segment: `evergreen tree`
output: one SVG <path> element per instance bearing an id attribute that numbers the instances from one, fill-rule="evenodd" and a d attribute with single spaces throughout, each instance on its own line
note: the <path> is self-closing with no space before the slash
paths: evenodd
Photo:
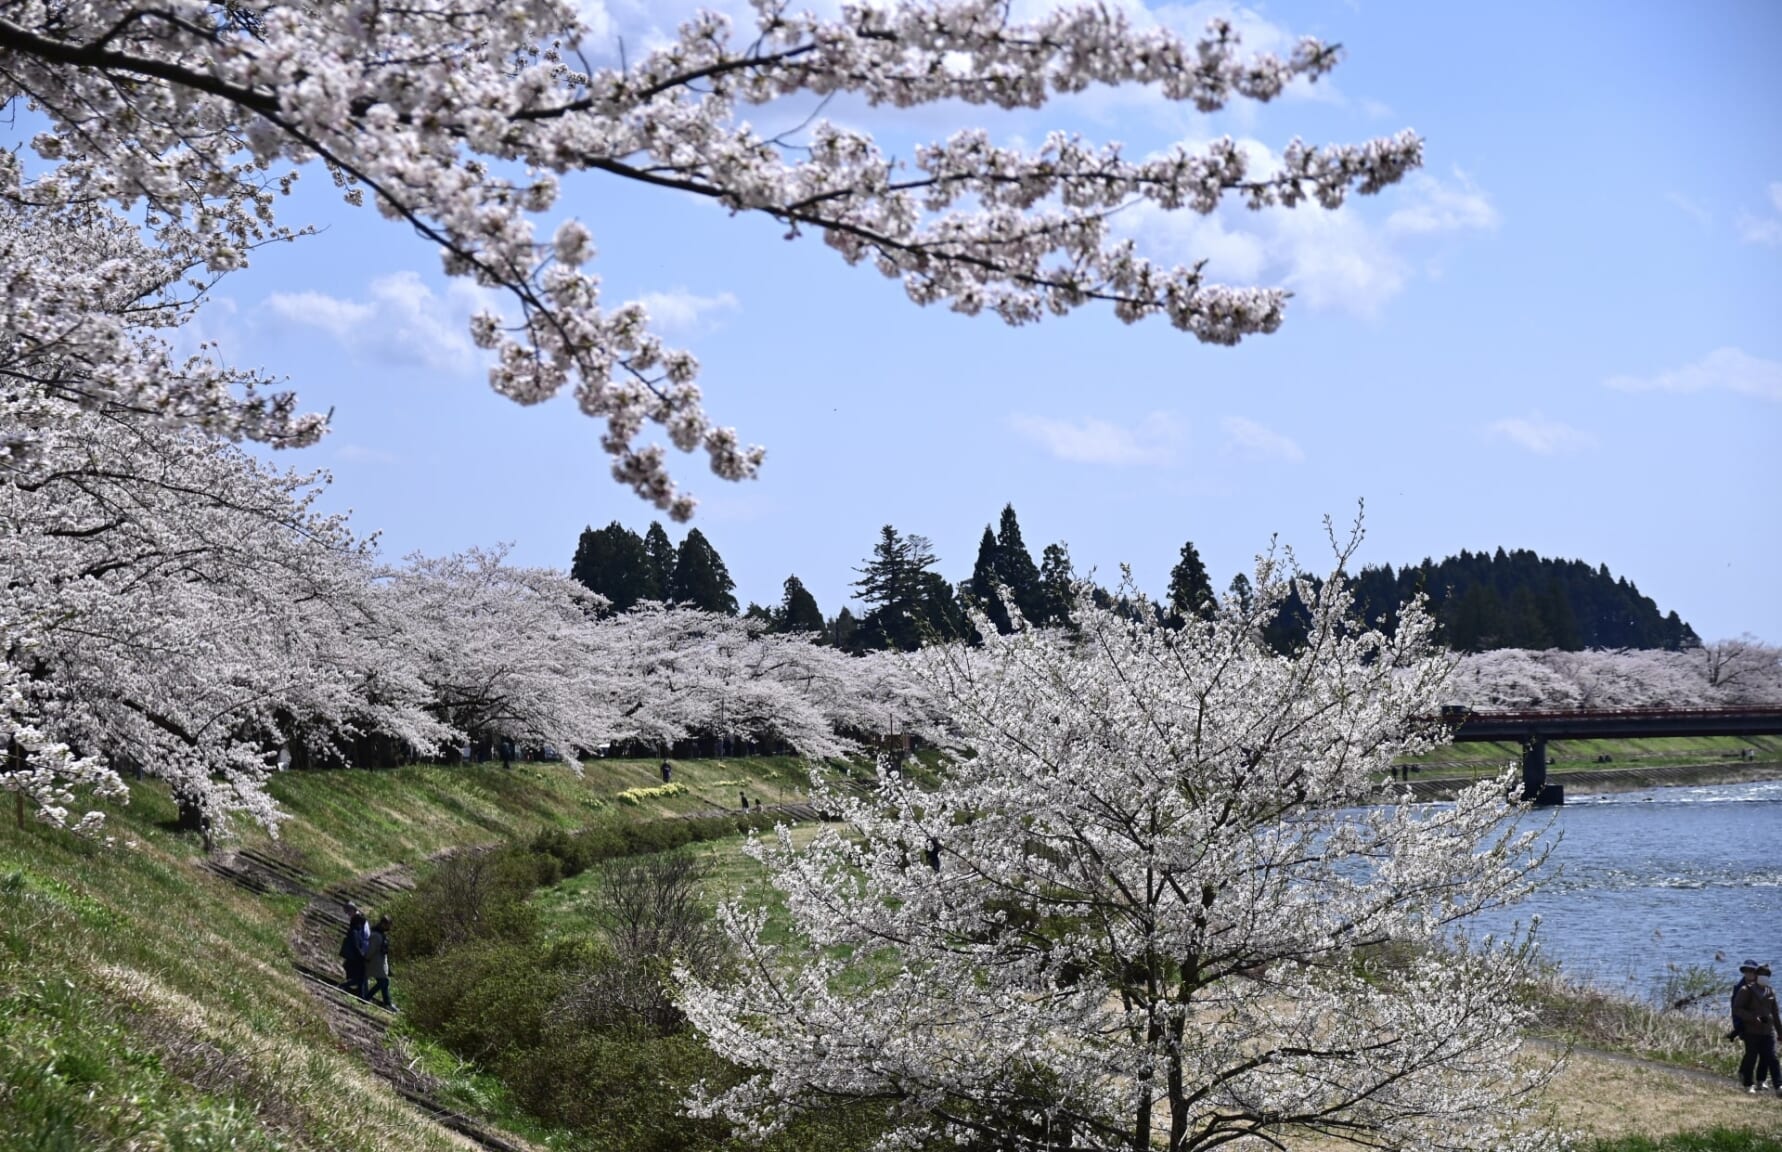
<path id="1" fill-rule="evenodd" d="M 643 541 L 633 532 L 616 521 L 597 531 L 586 527 L 580 537 L 571 568 L 571 576 L 584 586 L 608 599 L 613 611 L 626 611 L 647 594 Z"/>
<path id="2" fill-rule="evenodd" d="M 936 561 L 930 542 L 918 534 L 901 535 L 892 525 L 884 525 L 871 559 L 859 570 L 861 577 L 854 585 L 858 598 L 872 607 L 854 637 L 850 650 L 893 649 L 912 651 L 929 639 L 947 641 L 965 635 L 964 617 L 951 586 L 932 568 Z"/>
<path id="3" fill-rule="evenodd" d="M 652 521 L 643 538 L 646 599 L 666 601 L 670 599 L 677 562 L 676 549 L 658 521 Z"/>
<path id="4" fill-rule="evenodd" d="M 1233 577 L 1228 586 L 1228 592 L 1246 612 L 1249 608 L 1253 597 L 1253 591 L 1251 581 L 1245 573 L 1239 572 Z"/>
<path id="5" fill-rule="evenodd" d="M 858 651 L 855 643 L 859 626 L 859 621 L 845 604 L 833 620 L 829 622 L 825 630 L 827 639 L 832 646 L 847 651 Z"/>
<path id="6" fill-rule="evenodd" d="M 1011 504 L 1006 504 L 1001 513 L 995 544 L 995 571 L 998 578 L 1009 591 L 1013 604 L 1029 622 L 1039 623 L 1044 613 L 1044 597 L 1040 584 L 1040 575 L 1023 540 L 1016 512 Z"/>
<path id="7" fill-rule="evenodd" d="M 1012 621 L 1003 597 L 1013 595 L 1006 588 L 999 593 L 998 586 L 1001 581 L 999 571 L 998 542 L 990 527 L 985 525 L 971 577 L 966 587 L 972 601 L 988 618 L 1000 634 L 1009 634 L 1012 630 Z"/>
<path id="8" fill-rule="evenodd" d="M 734 616 L 739 609 L 734 593 L 735 586 L 721 558 L 698 528 L 689 531 L 678 552 L 672 579 L 672 598 L 677 603 L 688 604 L 700 610 Z"/>
<path id="9" fill-rule="evenodd" d="M 1190 540 L 1182 546 L 1177 564 L 1171 570 L 1169 583 L 1168 602 L 1172 614 L 1180 620 L 1196 617 L 1207 618 L 1212 614 L 1214 595 L 1206 569 L 1193 544 Z"/>
<path id="10" fill-rule="evenodd" d="M 824 620 L 815 600 L 796 575 L 791 575 L 784 581 L 782 601 L 774 613 L 774 631 L 779 632 L 824 632 Z"/>
<path id="11" fill-rule="evenodd" d="M 742 614 L 744 619 L 758 621 L 764 626 L 764 630 L 773 630 L 774 620 L 774 614 L 772 610 L 751 600 Z"/>
<path id="12" fill-rule="evenodd" d="M 1666 616 L 1625 577 L 1616 578 L 1605 565 L 1591 566 L 1581 561 L 1544 558 L 1528 550 L 1496 549 L 1489 553 L 1465 551 L 1438 561 L 1427 559 L 1393 573 L 1392 568 L 1364 568 L 1354 582 L 1358 608 L 1367 621 L 1389 630 L 1396 625 L 1392 606 L 1420 594 L 1427 595 L 1446 643 L 1461 651 L 1480 651 L 1495 647 L 1556 648 L 1667 648 L 1687 645 L 1695 633 L 1673 612 Z"/>
<path id="13" fill-rule="evenodd" d="M 1064 542 L 1045 545 L 1040 568 L 1040 582 L 1043 604 L 1042 623 L 1053 625 L 1068 625 L 1073 622 L 1074 590 L 1075 573 Z"/>

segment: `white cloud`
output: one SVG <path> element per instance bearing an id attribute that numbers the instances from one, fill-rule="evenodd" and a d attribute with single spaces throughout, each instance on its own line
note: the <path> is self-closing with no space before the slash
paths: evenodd
<path id="1" fill-rule="evenodd" d="M 1080 422 L 1015 413 L 1010 419 L 1011 426 L 1022 435 L 1040 445 L 1056 458 L 1070 462 L 1114 465 L 1167 464 L 1174 460 L 1182 429 L 1169 413 L 1155 412 L 1146 417 L 1137 428 L 1129 428 L 1091 417 Z"/>
<path id="2" fill-rule="evenodd" d="M 1242 417 L 1227 417 L 1222 422 L 1225 450 L 1252 460 L 1284 462 L 1298 462 L 1304 460 L 1304 452 L 1294 440 L 1259 423 Z"/>
<path id="3" fill-rule="evenodd" d="M 1527 451 L 1539 455 L 1555 455 L 1565 451 L 1587 448 L 1594 444 L 1594 438 L 1588 433 L 1558 421 L 1547 420 L 1538 412 L 1527 418 L 1512 417 L 1498 420 L 1487 426 L 1487 432 L 1496 437 L 1507 440 Z"/>
<path id="4" fill-rule="evenodd" d="M 1255 214 L 1241 208 L 1202 217 L 1187 211 L 1165 212 L 1147 202 L 1115 217 L 1117 229 L 1138 239 L 1145 250 L 1159 260 L 1187 264 L 1206 259 L 1209 280 L 1242 284 L 1280 284 L 1294 291 L 1300 303 L 1316 310 L 1340 310 L 1369 318 L 1407 286 L 1420 264 L 1432 276 L 1436 265 L 1418 258 L 1440 236 L 1495 229 L 1500 219 L 1489 197 L 1466 172 L 1457 169 L 1446 179 L 1419 173 L 1383 196 L 1396 205 L 1383 223 L 1369 222 L 1369 201 L 1358 197 L 1334 213 L 1309 204 L 1293 209 L 1271 209 Z M 1253 171 L 1266 172 L 1278 167 L 1278 157 L 1256 140 L 1240 140 Z"/>
<path id="5" fill-rule="evenodd" d="M 1221 214 L 1203 215 L 1187 210 L 1167 211 L 1146 200 L 1115 216 L 1115 228 L 1155 246 L 1160 258 L 1188 263 L 1206 260 L 1206 276 L 1213 281 L 1231 283 L 1258 283 L 1271 271 L 1270 238 L 1261 232 L 1228 229 Z"/>
<path id="6" fill-rule="evenodd" d="M 401 458 L 389 452 L 353 443 L 344 443 L 334 449 L 333 455 L 336 460 L 353 463 L 392 464 L 401 462 Z"/>
<path id="7" fill-rule="evenodd" d="M 1767 246 L 1782 246 L 1782 180 L 1767 185 L 1767 197 L 1774 215 L 1766 216 L 1756 216 L 1742 211 L 1736 219 L 1736 227 L 1741 240 L 1746 243 Z"/>
<path id="8" fill-rule="evenodd" d="M 1276 235 L 1272 248 L 1286 269 L 1282 281 L 1302 301 L 1315 310 L 1337 309 L 1368 318 L 1376 315 L 1383 304 L 1401 291 L 1410 273 L 1406 260 L 1381 233 L 1369 227 L 1353 210 L 1330 212 L 1311 205 L 1272 213 Z"/>
<path id="9" fill-rule="evenodd" d="M 374 315 L 376 310 L 371 305 L 358 303 L 311 291 L 294 293 L 279 293 L 268 297 L 264 305 L 275 314 L 288 322 L 322 329 L 339 340 L 347 340 Z"/>
<path id="10" fill-rule="evenodd" d="M 1648 377 L 1615 376 L 1605 381 L 1606 386 L 1625 391 L 1659 391 L 1685 393 L 1708 391 L 1725 391 L 1772 401 L 1782 401 L 1782 362 L 1760 358 L 1733 347 L 1723 347 L 1712 352 L 1696 363 Z"/>
<path id="11" fill-rule="evenodd" d="M 1455 167 L 1451 184 L 1423 172 L 1413 174 L 1405 181 L 1411 200 L 1388 216 L 1386 227 L 1389 232 L 1418 235 L 1474 230 L 1490 230 L 1497 226 L 1498 216 L 1488 197 L 1464 171 Z"/>
<path id="12" fill-rule="evenodd" d="M 465 371 L 475 366 L 482 355 L 473 345 L 466 330 L 469 314 L 493 300 L 493 292 L 457 279 L 449 283 L 443 295 L 435 293 L 414 271 L 404 271 L 372 280 L 366 300 L 351 300 L 310 291 L 272 294 L 263 301 L 263 312 L 288 325 L 321 329 L 355 354 L 447 372 Z"/>
<path id="13" fill-rule="evenodd" d="M 1667 201 L 1693 219 L 1699 224 L 1705 227 L 1711 225 L 1713 220 L 1712 213 L 1706 208 L 1694 200 L 1678 192 L 1671 192 L 1666 195 Z"/>
<path id="14" fill-rule="evenodd" d="M 1740 239 L 1745 243 L 1771 247 L 1782 246 L 1782 219 L 1754 217 L 1742 212 L 1735 222 Z"/>
<path id="15" fill-rule="evenodd" d="M 648 312 L 654 329 L 663 334 L 689 332 L 699 328 L 703 319 L 712 313 L 738 310 L 740 304 L 736 297 L 727 291 L 714 296 L 701 296 L 678 287 L 670 291 L 644 294 L 638 301 Z"/>

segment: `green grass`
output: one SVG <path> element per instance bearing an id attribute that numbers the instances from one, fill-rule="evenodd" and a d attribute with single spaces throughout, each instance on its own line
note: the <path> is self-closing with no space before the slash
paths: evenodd
<path id="1" fill-rule="evenodd" d="M 292 971 L 287 940 L 303 903 L 294 897 L 258 897 L 200 870 L 197 839 L 172 831 L 175 811 L 164 787 L 151 780 L 133 786 L 130 804 L 109 809 L 110 849 L 36 823 L 15 828 L 9 803 L 0 822 L 0 1150 L 27 1152 L 121 1149 L 145 1152 L 205 1152 L 209 1149 L 432 1152 L 461 1146 L 378 1082 L 357 1058 L 339 1051 L 316 1004 Z M 289 816 L 277 849 L 327 883 L 467 844 L 527 838 L 537 831 L 735 806 L 734 788 L 746 787 L 754 799 L 792 798 L 806 777 L 797 760 L 675 763 L 688 792 L 630 807 L 611 801 L 622 790 L 660 783 L 659 761 L 594 761 L 579 779 L 562 764 L 290 773 L 273 779 L 272 790 Z M 467 1106 L 495 1089 L 465 1072 L 444 1077 Z M 264 833 L 247 832 L 244 843 L 266 845 Z"/>
<path id="2" fill-rule="evenodd" d="M 151 785 L 135 788 L 133 805 L 112 815 L 119 846 L 107 849 L 44 826 L 0 824 L 0 1148 L 46 1152 L 81 1149 L 205 1150 L 216 1149 L 442 1150 L 454 1144 L 335 1048 L 322 1017 L 287 965 L 285 939 L 299 906 L 294 900 L 255 897 L 193 868 L 196 844 L 163 828 L 175 814 L 164 794 Z"/>
<path id="3" fill-rule="evenodd" d="M 1782 736 L 1725 737 L 1671 737 L 1628 740 L 1569 740 L 1548 743 L 1549 773 L 1560 775 L 1582 771 L 1709 764 L 1738 767 L 1742 751 L 1752 749 L 1758 762 L 1782 762 Z M 1431 780 L 1474 777 L 1495 774 L 1521 759 L 1521 746 L 1512 742 L 1454 743 L 1402 762 L 1422 766 L 1422 776 Z M 1602 754 L 1612 758 L 1605 763 L 1596 761 Z"/>
<path id="4" fill-rule="evenodd" d="M 566 765 L 521 763 L 508 770 L 494 764 L 440 766 L 421 764 L 386 770 L 286 773 L 273 779 L 270 790 L 292 819 L 280 834 L 287 851 L 294 852 L 311 872 L 333 882 L 396 862 L 412 862 L 449 848 L 522 839 L 546 827 L 572 829 L 606 821 L 628 822 L 739 806 L 738 791 L 747 791 L 752 803 L 801 800 L 809 782 L 804 762 L 790 757 L 757 757 L 727 760 L 673 762 L 675 782 L 685 790 L 626 803 L 621 794 L 660 787 L 660 761 L 590 759 L 579 777 Z M 248 842 L 264 843 L 264 835 L 250 832 Z"/>
<path id="5" fill-rule="evenodd" d="M 1753 1131 L 1717 1128 L 1708 1131 L 1680 1134 L 1658 1138 L 1633 1136 L 1597 1141 L 1585 1147 L 1584 1152 L 1782 1152 L 1782 1136 L 1761 1134 Z"/>

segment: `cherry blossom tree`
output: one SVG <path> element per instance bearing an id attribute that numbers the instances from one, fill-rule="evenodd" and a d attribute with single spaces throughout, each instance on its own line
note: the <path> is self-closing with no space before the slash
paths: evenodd
<path id="1" fill-rule="evenodd" d="M 890 722 L 936 737 L 945 729 L 938 705 L 902 663 L 882 654 L 853 658 L 804 634 L 769 634 L 758 621 L 648 604 L 598 622 L 602 686 L 613 721 L 611 740 L 662 746 L 700 735 L 719 735 L 734 739 L 784 742 L 809 759 L 822 759 L 859 753 L 859 736 L 882 731 Z"/>
<path id="2" fill-rule="evenodd" d="M 665 447 L 639 439 L 651 424 L 679 451 L 702 450 L 720 478 L 754 475 L 763 454 L 705 415 L 694 356 L 663 345 L 641 305 L 603 299 L 588 226 L 564 217 L 544 237 L 535 222 L 558 202 L 561 176 L 582 171 L 675 191 L 780 222 L 790 236 L 816 232 L 845 260 L 902 281 L 911 300 L 1023 324 L 1097 302 L 1128 322 L 1156 314 L 1201 340 L 1225 345 L 1282 323 L 1285 291 L 1210 283 L 1199 266 L 1158 266 L 1110 231 L 1109 216 L 1133 203 L 1209 214 L 1229 195 L 1251 206 L 1338 205 L 1392 184 L 1421 162 L 1421 142 L 1411 133 L 1354 145 L 1285 144 L 1276 168 L 1260 172 L 1231 138 L 1139 159 L 1061 132 L 1030 148 L 1001 146 L 974 128 L 896 158 L 867 133 L 815 116 L 799 132 L 765 136 L 752 125 L 751 109 L 790 101 L 806 109 L 838 96 L 899 109 L 954 102 L 1003 109 L 1031 108 L 1093 86 L 1141 85 L 1207 113 L 1238 99 L 1270 101 L 1296 80 L 1316 81 L 1337 63 L 1336 47 L 1306 38 L 1285 57 L 1244 55 L 1231 25 L 1216 19 L 1198 41 L 1135 26 L 1117 6 L 1080 3 L 1021 22 L 1004 0 L 917 0 L 843 5 L 833 18 L 798 11 L 783 0 L 756 0 L 746 26 L 703 12 L 651 50 L 597 66 L 581 53 L 588 34 L 570 0 L 420 0 L 405 4 L 299 4 L 270 0 L 11 0 L 0 3 L 0 104 L 43 117 L 30 164 L 0 151 L 0 200 L 31 216 L 45 243 L 109 203 L 132 215 L 114 237 L 115 258 L 65 276 L 9 275 L 0 327 L 6 346 L 55 351 L 84 370 L 57 387 L 85 403 L 113 403 L 268 443 L 305 444 L 324 424 L 258 380 L 201 360 L 170 372 L 163 348 L 131 337 L 112 303 L 148 279 L 164 310 L 191 309 L 214 277 L 244 265 L 255 248 L 303 231 L 278 222 L 274 207 L 300 165 L 318 160 L 351 204 L 371 203 L 440 253 L 446 272 L 500 291 L 506 307 L 475 316 L 471 335 L 492 354 L 491 387 L 529 405 L 571 388 L 585 413 L 604 420 L 615 478 L 682 520 L 694 502 L 668 475 Z"/>
<path id="3" fill-rule="evenodd" d="M 6 401 L 10 427 L 29 429 L 31 448 L 0 459 L 0 567 L 0 735 L 18 747 L 23 764 L 0 778 L 0 785 L 35 800 L 44 819 L 65 822 L 78 784 L 102 796 L 122 794 L 116 766 L 125 763 L 167 780 L 188 818 L 209 830 L 234 811 L 273 826 L 278 816 L 262 785 L 279 747 L 296 738 L 319 750 L 369 730 L 423 745 L 445 731 L 425 713 L 426 687 L 389 656 L 370 629 L 369 555 L 341 518 L 316 513 L 317 478 L 269 468 L 215 438 L 111 407 L 88 410 L 28 387 Z"/>
<path id="4" fill-rule="evenodd" d="M 1248 604 L 1228 597 L 1209 619 L 1172 631 L 1150 611 L 1120 614 L 1079 596 L 1075 631 L 1022 629 L 1004 637 L 980 619 L 983 647 L 928 648 L 911 665 L 952 713 L 961 750 L 933 789 L 886 772 L 874 798 L 827 797 L 847 821 L 801 849 L 786 835 L 753 846 L 780 893 L 792 936 L 762 908 L 732 903 L 720 915 L 740 958 L 733 981 L 682 970 L 682 1008 L 717 1051 L 750 1072 L 739 1085 L 698 1093 L 691 1106 L 761 1138 L 801 1111 L 839 1100 L 883 1102 L 889 1149 L 938 1140 L 988 1148 L 1182 1150 L 1331 1138 L 1381 1148 L 1492 1149 L 1549 1147 L 1554 1141 L 1527 1122 L 1528 1093 L 1548 1072 L 1518 1056 L 1529 951 L 1518 941 L 1464 944 L 1450 932 L 1456 919 L 1524 894 L 1541 853 L 1534 834 L 1518 831 L 1500 780 L 1465 791 L 1452 805 L 1378 805 L 1377 787 L 1395 756 L 1427 750 L 1450 659 L 1430 646 L 1431 623 L 1420 604 L 1407 605 L 1392 637 L 1355 624 L 1340 571 L 1322 583 L 1288 578 L 1284 563 L 1263 559 Z M 1310 609 L 1309 641 L 1295 656 L 1280 657 L 1263 642 L 1262 627 L 1294 587 Z"/>
<path id="5" fill-rule="evenodd" d="M 558 746 L 567 753 L 599 746 L 613 731 L 616 722 L 602 690 L 606 668 L 595 615 L 605 602 L 559 571 L 506 565 L 504 549 L 474 550 L 441 558 L 411 556 L 403 566 L 382 575 L 380 591 L 392 628 L 386 647 L 408 654 L 428 692 L 428 707 L 459 739 L 468 734 L 510 738 L 522 744 Z"/>

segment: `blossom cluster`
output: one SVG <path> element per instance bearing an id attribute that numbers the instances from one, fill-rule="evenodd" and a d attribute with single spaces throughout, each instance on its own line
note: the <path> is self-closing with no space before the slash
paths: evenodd
<path id="1" fill-rule="evenodd" d="M 236 435 L 295 445 L 315 438 L 324 423 L 255 378 L 200 360 L 169 372 L 163 348 L 122 334 L 113 305 L 144 264 L 158 283 L 183 285 L 162 307 L 191 307 L 212 277 L 243 265 L 258 246 L 297 235 L 274 214 L 299 165 L 318 160 L 351 203 L 370 202 L 439 250 L 446 272 L 501 291 L 507 306 L 472 318 L 472 338 L 492 355 L 491 387 L 527 405 L 571 389 L 584 413 L 602 420 L 615 478 L 681 520 L 695 502 L 669 475 L 666 448 L 640 438 L 653 425 L 680 452 L 702 451 L 720 478 L 753 476 L 764 454 L 706 416 L 695 357 L 660 340 L 641 304 L 607 302 L 593 273 L 594 233 L 571 217 L 542 232 L 535 221 L 558 204 L 561 176 L 589 171 L 701 197 L 739 213 L 762 213 L 902 282 L 912 300 L 1021 323 L 1102 301 L 1128 322 L 1156 314 L 1204 341 L 1229 344 L 1282 323 L 1284 291 L 1209 283 L 1199 265 L 1159 266 L 1109 230 L 1109 215 L 1138 202 L 1208 213 L 1230 194 L 1252 206 L 1339 205 L 1349 193 L 1375 193 L 1421 163 L 1422 143 L 1409 132 L 1355 146 L 1287 145 L 1278 171 L 1254 173 L 1232 140 L 1140 160 L 1060 134 L 1033 150 L 999 147 L 970 130 L 898 160 L 867 134 L 817 117 L 802 133 L 764 137 L 750 124 L 750 107 L 842 95 L 895 109 L 952 102 L 1024 109 L 1091 86 L 1143 85 L 1209 113 L 1236 99 L 1270 101 L 1295 81 L 1314 82 L 1337 64 L 1336 48 L 1307 38 L 1285 56 L 1245 54 L 1230 23 L 1216 19 L 1198 40 L 1135 25 L 1117 5 L 1076 4 L 1021 22 L 1004 0 L 917 0 L 843 5 L 835 17 L 796 11 L 783 0 L 755 0 L 752 29 L 704 12 L 637 59 L 596 68 L 579 53 L 586 30 L 569 0 L 414 0 L 403 5 L 232 0 L 13 0 L 0 6 L 0 105 L 27 104 L 51 124 L 32 141 L 37 171 L 0 155 L 0 198 L 46 228 L 114 206 L 130 213 L 135 243 L 119 232 L 117 261 L 63 283 L 28 273 L 4 284 L 7 341 L 61 351 L 85 369 L 84 400 L 118 402 Z"/>

